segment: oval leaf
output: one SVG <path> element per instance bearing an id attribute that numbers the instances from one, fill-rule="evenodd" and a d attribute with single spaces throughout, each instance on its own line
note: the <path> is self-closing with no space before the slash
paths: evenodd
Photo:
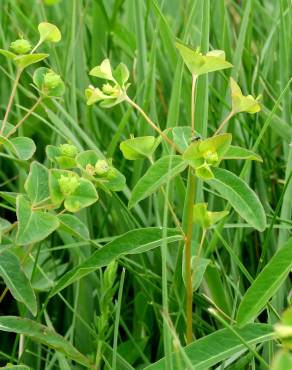
<path id="1" fill-rule="evenodd" d="M 44 239 L 54 231 L 59 226 L 59 222 L 56 216 L 52 214 L 41 211 L 36 211 L 32 209 L 32 205 L 27 201 L 23 195 L 18 195 L 16 202 L 16 210 L 18 222 L 18 229 L 17 236 L 16 240 L 18 244 L 28 244 L 37 242 Z"/>
<path id="2" fill-rule="evenodd" d="M 138 137 L 126 140 L 120 143 L 120 148 L 122 152 L 124 157 L 129 160 L 135 160 L 140 159 L 145 157 L 149 157 L 153 154 L 157 147 L 160 142 L 160 140 L 152 136 L 145 136 L 143 137 Z"/>
<path id="3" fill-rule="evenodd" d="M 72 235 L 75 236 L 79 237 L 79 238 L 88 240 L 89 238 L 89 231 L 86 225 L 77 217 L 73 215 L 65 214 L 58 216 L 58 218 L 60 222 L 60 229 L 62 229 Z"/>
<path id="4" fill-rule="evenodd" d="M 251 320 L 255 318 L 264 307 L 272 296 L 275 294 L 287 277 L 292 268 L 292 238 L 290 238 L 286 244 L 276 253 L 260 273 L 247 291 L 242 300 L 238 310 L 237 321 L 239 325 L 244 325 Z"/>
<path id="5" fill-rule="evenodd" d="M 38 203 L 50 197 L 49 190 L 49 174 L 47 168 L 38 162 L 35 161 L 31 163 L 30 170 L 29 174 L 25 183 L 24 187 L 30 199 L 33 204 Z"/>
<path id="6" fill-rule="evenodd" d="M 253 160 L 263 162 L 262 158 L 259 155 L 248 149 L 243 148 L 238 146 L 233 146 L 231 145 L 225 153 L 222 159 L 234 159 Z"/>
<path id="7" fill-rule="evenodd" d="M 3 144 L 6 149 L 7 149 L 19 158 L 19 159 L 26 160 L 30 159 L 32 157 L 36 150 L 36 148 L 35 144 L 33 140 L 27 137 L 18 137 L 10 139 L 5 138 L 7 137 L 0 136 L 0 144 Z"/>
<path id="8" fill-rule="evenodd" d="M 85 276 L 101 267 L 108 265 L 112 261 L 126 254 L 138 254 L 155 248 L 161 245 L 163 238 L 163 230 L 160 228 L 147 228 L 145 229 L 139 229 L 130 231 L 116 238 L 94 253 L 86 260 L 74 269 L 68 272 L 58 281 L 56 285 L 50 293 L 50 298 L 66 287 Z M 168 229 L 166 240 L 169 243 L 176 241 L 181 240 L 182 236 L 175 229 Z"/>
<path id="9" fill-rule="evenodd" d="M 69 342 L 63 337 L 48 327 L 29 319 L 13 316 L 0 316 L 0 330 L 8 332 L 18 333 L 23 335 L 33 340 L 41 343 L 46 345 L 51 348 L 66 355 L 71 359 L 83 365 L 88 368 L 94 368 L 94 367 L 87 358 L 83 355 Z"/>
<path id="10" fill-rule="evenodd" d="M 132 192 L 131 197 L 129 201 L 129 208 L 133 207 L 136 204 L 145 198 L 149 196 L 168 181 L 177 175 L 185 169 L 187 165 L 183 160 L 181 156 L 174 155 L 172 156 L 167 156 L 160 159 L 156 162 L 149 168 L 145 174 L 137 183 Z"/>
<path id="11" fill-rule="evenodd" d="M 14 254 L 9 251 L 5 250 L 0 253 L 0 275 L 9 289 L 14 298 L 18 301 L 24 303 L 34 317 L 37 313 L 37 304 L 36 297 L 30 283 L 23 270 L 18 259 Z"/>
<path id="12" fill-rule="evenodd" d="M 207 181 L 209 185 L 215 189 L 223 198 L 227 200 L 243 219 L 251 226 L 260 231 L 263 231 L 266 227 L 266 218 L 264 210 L 256 194 L 244 181 L 232 173 L 224 169 L 216 168 L 212 169 L 215 178 Z"/>
<path id="13" fill-rule="evenodd" d="M 46 41 L 48 41 L 56 43 L 60 41 L 61 39 L 61 33 L 57 26 L 56 26 L 53 24 L 47 22 L 43 22 L 38 25 L 38 29 L 40 36 L 40 40 L 41 42 Z"/>

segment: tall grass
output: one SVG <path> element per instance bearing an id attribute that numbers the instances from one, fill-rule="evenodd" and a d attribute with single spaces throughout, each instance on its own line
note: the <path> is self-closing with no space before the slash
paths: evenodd
<path id="1" fill-rule="evenodd" d="M 183 208 L 187 192 L 185 173 L 166 186 L 166 195 L 158 193 L 128 210 L 127 205 L 133 187 L 149 166 L 148 160 L 126 161 L 120 152 L 119 143 L 129 137 L 153 134 L 143 117 L 131 107 L 123 104 L 109 110 L 86 106 L 84 92 L 90 81 L 88 75 L 90 69 L 108 56 L 114 66 L 123 61 L 131 71 L 129 94 L 162 129 L 191 125 L 192 107 L 191 78 L 176 50 L 174 42 L 176 37 L 203 50 L 222 49 L 234 66 L 231 72 L 211 74 L 198 80 L 195 108 L 195 128 L 205 137 L 214 133 L 230 109 L 230 96 L 227 77 L 230 73 L 240 84 L 244 92 L 262 96 L 262 112 L 254 116 L 245 114 L 234 117 L 228 125 L 235 144 L 255 149 L 264 159 L 263 164 L 234 161 L 226 167 L 244 178 L 257 193 L 264 207 L 268 220 L 268 228 L 262 233 L 252 230 L 233 212 L 227 223 L 216 226 L 215 232 L 207 234 L 203 247 L 203 257 L 210 259 L 202 285 L 193 298 L 193 328 L 195 338 L 201 338 L 234 322 L 239 304 L 248 287 L 279 248 L 291 237 L 292 193 L 291 173 L 292 169 L 291 76 L 291 59 L 292 3 L 288 0 L 253 0 L 237 1 L 211 0 L 199 1 L 63 0 L 49 7 L 45 1 L 19 0 L 2 0 L 0 4 L 0 48 L 7 48 L 21 31 L 29 39 L 37 41 L 36 25 L 43 20 L 56 24 L 62 32 L 62 41 L 50 50 L 50 64 L 62 77 L 67 85 L 64 100 L 40 106 L 27 120 L 20 130 L 37 143 L 36 160 L 46 161 L 44 147 L 49 144 L 58 145 L 68 140 L 81 149 L 93 149 L 113 158 L 114 165 L 126 176 L 127 185 L 124 191 L 111 196 L 104 193 L 96 206 L 80 212 L 79 216 L 89 228 L 92 242 L 81 241 L 63 232 L 57 233 L 29 253 L 32 263 L 38 257 L 40 269 L 34 272 L 31 282 L 46 285 L 46 279 L 55 280 L 65 272 L 77 266 L 97 248 L 115 236 L 136 228 L 159 226 L 176 227 L 168 211 L 166 199 L 175 205 L 176 216 L 185 223 Z M 142 368 L 166 356 L 166 369 L 191 368 L 191 356 L 185 352 L 185 293 L 182 269 L 182 244 L 169 245 L 163 243 L 160 249 L 120 258 L 117 266 L 111 265 L 85 277 L 53 297 L 38 315 L 37 320 L 57 330 L 81 352 L 106 369 L 123 369 Z M 1 332 L 0 363 L 22 363 L 34 369 L 79 369 L 82 365 L 73 365 L 65 356 L 21 336 Z M 221 365 L 223 369 L 264 368 L 263 361 L 270 364 L 275 352 L 275 345 L 270 341 L 237 354 Z M 0 156 L 0 191 L 19 192 L 23 187 L 27 169 L 25 163 L 12 161 L 2 150 Z M 10 119 L 17 123 L 34 102 L 30 85 L 32 70 L 28 69 L 22 77 Z M 290 283 L 286 282 L 271 300 L 272 308 L 268 307 L 259 318 L 262 323 L 274 324 L 290 301 Z M 14 67 L 1 57 L 0 66 L 0 118 L 4 116 L 14 77 Z M 198 201 L 207 200 L 212 209 L 222 209 L 225 203 L 199 181 L 195 195 Z M 1 315 L 27 315 L 22 306 L 17 305 L 9 293 L 0 298 Z M 0 203 L 0 216 L 16 221 L 4 198 Z M 192 241 L 192 254 L 199 243 L 200 232 L 195 228 Z M 207 309 L 211 307 L 226 314 L 218 320 Z M 46 301 L 47 291 L 38 295 L 40 307 Z M 178 359 L 175 365 L 169 354 L 175 350 Z M 164 145 L 155 158 L 169 150 Z M 6 287 L 1 284 L 0 295 Z"/>

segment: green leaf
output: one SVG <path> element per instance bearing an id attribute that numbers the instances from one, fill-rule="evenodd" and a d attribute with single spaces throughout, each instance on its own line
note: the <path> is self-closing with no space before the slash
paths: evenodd
<path id="1" fill-rule="evenodd" d="M 36 297 L 32 288 L 30 282 L 26 276 L 18 259 L 16 255 L 11 252 L 6 250 L 0 252 L 0 275 L 3 279 L 6 285 L 9 289 L 14 298 L 18 301 L 23 303 L 29 310 L 35 317 L 37 313 L 37 304 Z"/>
<path id="2" fill-rule="evenodd" d="M 24 365 L 16 365 L 8 364 L 4 367 L 1 367 L 1 369 L 12 370 L 30 370 L 30 368 L 28 366 Z"/>
<path id="3" fill-rule="evenodd" d="M 198 76 L 203 74 L 212 72 L 232 67 L 232 64 L 225 60 L 225 55 L 224 51 L 220 50 L 214 50 L 204 55 L 179 41 L 177 41 L 176 46 L 178 49 L 180 54 L 191 73 Z"/>
<path id="4" fill-rule="evenodd" d="M 183 152 L 188 148 L 191 143 L 192 137 L 192 128 L 189 126 L 183 126 L 181 127 L 175 127 L 172 129 L 172 133 L 173 139 L 174 142 L 181 152 Z M 195 133 L 194 137 L 200 137 L 199 133 Z"/>
<path id="5" fill-rule="evenodd" d="M 33 205 L 42 201 L 50 197 L 49 188 L 49 173 L 46 167 L 39 163 L 35 161 L 31 163 L 30 170 L 29 174 L 25 183 L 24 187 Z"/>
<path id="6" fill-rule="evenodd" d="M 1 49 L 0 50 L 0 55 L 2 55 L 7 58 L 13 60 L 14 60 L 17 55 L 18 54 L 15 54 L 7 50 Z"/>
<path id="7" fill-rule="evenodd" d="M 36 150 L 36 148 L 35 144 L 33 140 L 27 137 L 18 137 L 10 139 L 8 139 L 2 136 L 0 136 L 0 144 L 3 144 L 5 148 L 6 148 L 19 158 L 19 159 L 26 160 L 30 159 L 32 157 Z"/>
<path id="8" fill-rule="evenodd" d="M 23 195 L 18 195 L 16 202 L 16 210 L 18 222 L 18 230 L 16 240 L 17 244 L 26 244 L 35 243 L 44 239 L 59 227 L 59 222 L 56 216 L 47 212 L 39 210 L 33 210 L 32 205 L 27 201 Z"/>
<path id="9" fill-rule="evenodd" d="M 177 175 L 185 169 L 187 165 L 184 161 L 181 156 L 175 155 L 170 155 L 162 158 L 155 162 L 139 180 L 133 190 L 129 202 L 129 208 L 133 207 L 136 204 L 145 198 L 149 196 L 163 185 L 168 181 Z"/>
<path id="10" fill-rule="evenodd" d="M 34 54 L 20 55 L 15 57 L 14 60 L 14 61 L 19 68 L 23 69 L 42 60 L 46 59 L 49 55 L 50 54 L 39 53 L 41 54 Z"/>
<path id="11" fill-rule="evenodd" d="M 129 71 L 127 67 L 124 63 L 120 63 L 116 68 L 113 73 L 113 76 L 114 78 L 121 87 L 124 87 L 129 78 Z"/>
<path id="12" fill-rule="evenodd" d="M 145 136 L 143 137 L 138 137 L 129 139 L 124 141 L 120 143 L 120 148 L 122 152 L 124 157 L 129 160 L 135 160 L 140 159 L 146 157 L 150 157 L 154 152 L 161 141 L 160 136 L 157 140 L 155 137 L 151 136 Z"/>
<path id="13" fill-rule="evenodd" d="M 2 235 L 11 227 L 11 223 L 7 220 L 1 217 L 0 218 L 0 244 L 2 240 Z"/>
<path id="14" fill-rule="evenodd" d="M 59 215 L 58 218 L 60 222 L 60 227 L 61 231 L 62 229 L 70 234 L 79 238 L 88 240 L 89 238 L 89 231 L 86 225 L 77 217 L 75 215 L 63 214 L 64 215 Z"/>
<path id="15" fill-rule="evenodd" d="M 287 277 L 292 268 L 292 238 L 290 238 L 286 244 L 273 256 L 269 262 L 260 273 L 245 294 L 238 309 L 237 318 L 238 324 L 242 326 L 255 318 L 264 307 L 272 296 L 276 293 Z"/>
<path id="16" fill-rule="evenodd" d="M 241 179 L 232 173 L 224 169 L 217 168 L 213 168 L 213 171 L 215 178 L 207 181 L 209 185 L 215 189 L 223 198 L 227 200 L 243 219 L 251 226 L 260 231 L 263 231 L 266 227 L 266 218 L 264 210 L 255 192 Z"/>
<path id="17" fill-rule="evenodd" d="M 252 96 L 250 95 L 244 96 L 240 88 L 233 78 L 230 78 L 231 89 L 232 105 L 232 110 L 237 113 L 242 112 L 246 112 L 252 114 L 259 112 L 261 109 L 260 105 L 258 102 L 258 98 L 256 99 Z"/>
<path id="18" fill-rule="evenodd" d="M 105 59 L 100 65 L 93 68 L 89 73 L 92 76 L 97 77 L 103 79 L 115 81 L 114 80 L 112 73 L 111 67 L 109 59 Z"/>
<path id="19" fill-rule="evenodd" d="M 214 365 L 229 358 L 234 355 L 246 350 L 245 346 L 236 335 L 226 328 L 224 328 L 197 340 L 189 345 L 183 348 L 185 354 L 188 358 L 194 369 L 199 370 L 205 370 L 210 368 Z M 272 326 L 264 324 L 251 324 L 241 329 L 236 329 L 237 333 L 250 345 L 259 344 L 273 339 L 273 331 Z M 177 351 L 171 355 L 171 362 L 173 366 L 173 370 L 178 370 L 182 369 L 181 365 L 183 362 L 183 358 L 178 358 L 179 354 Z M 144 370 L 166 370 L 166 359 L 164 358 L 148 366 Z"/>
<path id="20" fill-rule="evenodd" d="M 212 212 L 207 210 L 207 203 L 198 203 L 193 206 L 193 222 L 200 225 L 202 228 L 206 229 L 218 222 L 223 218 L 227 216 L 229 212 L 228 211 Z"/>
<path id="21" fill-rule="evenodd" d="M 145 229 L 139 229 L 130 231 L 122 235 L 117 237 L 112 241 L 108 243 L 103 247 L 92 254 L 88 259 L 72 270 L 68 272 L 58 281 L 56 285 L 50 293 L 50 298 L 63 289 L 71 284 L 101 267 L 106 266 L 112 261 L 119 258 L 124 255 L 129 254 L 138 254 L 155 248 L 161 245 L 163 238 L 163 230 L 160 228 L 147 228 Z M 182 240 L 182 237 L 177 230 L 172 229 L 168 229 L 167 232 L 166 242 L 169 243 Z"/>
<path id="22" fill-rule="evenodd" d="M 47 41 L 49 41 L 55 43 L 59 42 L 61 39 L 61 33 L 57 26 L 56 26 L 53 24 L 47 22 L 43 22 L 38 25 L 38 29 L 40 36 L 40 42 Z"/>
<path id="23" fill-rule="evenodd" d="M 86 357 L 82 354 L 69 342 L 63 337 L 57 333 L 53 330 L 30 319 L 22 318 L 14 316 L 0 316 L 0 330 L 15 333 L 22 334 L 26 337 L 37 342 L 39 342 L 65 355 L 69 358 L 83 365 L 87 368 L 95 368 Z"/>
<path id="24" fill-rule="evenodd" d="M 231 145 L 224 154 L 222 159 L 234 159 L 253 160 L 263 162 L 262 157 L 250 150 L 237 146 L 233 146 Z"/>

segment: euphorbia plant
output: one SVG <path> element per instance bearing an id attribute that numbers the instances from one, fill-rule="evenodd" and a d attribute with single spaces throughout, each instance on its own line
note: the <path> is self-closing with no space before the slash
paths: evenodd
<path id="1" fill-rule="evenodd" d="M 219 133 L 233 115 L 240 112 L 255 113 L 260 110 L 258 99 L 254 99 L 251 95 L 244 96 L 236 82 L 231 78 L 231 86 L 232 108 L 231 112 L 219 127 L 214 136 L 204 138 L 195 128 L 195 106 L 196 84 L 199 77 L 204 74 L 226 69 L 233 66 L 225 60 L 225 53 L 221 50 L 213 50 L 204 55 L 199 50 L 195 50 L 180 42 L 176 42 L 176 46 L 192 76 L 191 127 L 184 126 L 172 128 L 171 132 L 162 130 L 147 114 L 143 109 L 128 96 L 128 80 L 130 75 L 125 65 L 121 64 L 113 70 L 108 59 L 104 60 L 100 65 L 91 70 L 90 75 L 100 78 L 106 81 L 101 88 L 91 86 L 86 90 L 87 104 L 99 103 L 100 107 L 108 108 L 123 102 L 128 103 L 140 112 L 146 121 L 159 135 L 158 137 L 150 136 L 131 138 L 121 143 L 120 148 L 126 160 L 135 160 L 145 157 L 150 159 L 151 165 L 144 175 L 139 180 L 132 191 L 128 207 L 133 207 L 139 202 L 157 191 L 170 180 L 188 168 L 186 203 L 183 226 L 180 230 L 185 241 L 184 276 L 186 288 L 186 342 L 190 343 L 193 338 L 192 316 L 193 296 L 193 289 L 198 286 L 191 280 L 196 280 L 197 267 L 203 247 L 206 231 L 211 230 L 214 224 L 228 215 L 228 211 L 211 212 L 207 210 L 207 203 L 196 203 L 195 196 L 195 183 L 197 178 L 205 182 L 224 198 L 250 226 L 260 231 L 264 230 L 266 226 L 266 220 L 263 208 L 255 192 L 237 175 L 220 167 L 223 162 L 230 159 L 262 161 L 261 157 L 249 149 L 231 145 L 233 136 L 229 133 Z M 198 224 L 202 231 L 200 247 L 196 253 L 196 257 L 192 256 L 191 249 L 194 222 Z M 153 161 L 153 155 L 162 138 L 176 153 L 163 155 L 157 161 Z M 176 224 L 180 226 L 180 221 L 175 217 Z M 169 209 L 173 212 L 173 207 L 169 205 Z"/>

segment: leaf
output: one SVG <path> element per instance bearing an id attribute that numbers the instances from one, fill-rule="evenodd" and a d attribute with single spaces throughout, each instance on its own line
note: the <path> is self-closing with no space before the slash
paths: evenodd
<path id="1" fill-rule="evenodd" d="M 233 146 L 231 145 L 224 154 L 222 159 L 236 159 L 253 160 L 261 162 L 263 162 L 262 157 L 250 150 L 237 146 Z"/>
<path id="2" fill-rule="evenodd" d="M 29 174 L 25 183 L 24 187 L 32 203 L 33 204 L 38 203 L 50 197 L 49 188 L 49 173 L 46 167 L 39 163 L 35 161 L 31 163 L 30 170 Z"/>
<path id="3" fill-rule="evenodd" d="M 93 68 L 89 73 L 92 76 L 97 77 L 103 79 L 115 81 L 114 80 L 112 73 L 111 67 L 109 59 L 105 59 L 100 65 Z"/>
<path id="4" fill-rule="evenodd" d="M 194 369 L 199 370 L 205 370 L 210 368 L 214 365 L 242 351 L 246 350 L 245 346 L 231 331 L 226 328 L 216 331 L 199 339 L 187 346 L 183 348 L 185 354 L 188 358 Z M 274 338 L 272 326 L 264 324 L 251 324 L 241 329 L 236 329 L 237 333 L 243 338 L 246 343 L 252 345 L 265 342 Z M 177 351 L 172 354 L 170 360 L 173 366 L 173 370 L 178 370 L 182 369 L 181 365 L 183 361 L 183 357 L 178 359 L 179 354 Z M 166 360 L 164 358 L 148 366 L 144 370 L 166 370 Z"/>
<path id="5" fill-rule="evenodd" d="M 59 227 L 59 222 L 56 216 L 47 212 L 32 209 L 32 205 L 27 201 L 23 195 L 18 195 L 16 202 L 16 210 L 18 222 L 18 230 L 16 240 L 17 244 L 26 244 L 35 243 L 44 239 Z"/>
<path id="6" fill-rule="evenodd" d="M 124 157 L 129 160 L 135 160 L 140 159 L 146 157 L 150 157 L 154 152 L 161 141 L 161 139 L 160 138 L 156 139 L 155 137 L 151 136 L 145 136 L 141 137 L 138 137 L 129 139 L 124 141 L 120 143 L 120 148 L 122 152 Z"/>
<path id="7" fill-rule="evenodd" d="M 14 53 L 7 50 L 1 49 L 0 50 L 0 55 L 2 55 L 7 58 L 13 60 L 14 60 L 14 59 L 17 55 L 18 54 L 14 54 Z"/>
<path id="8" fill-rule="evenodd" d="M 60 229 L 62 229 L 70 234 L 79 238 L 88 240 L 89 238 L 89 231 L 86 225 L 77 217 L 73 215 L 65 214 L 58 216 L 58 218 L 60 222 Z"/>
<path id="9" fill-rule="evenodd" d="M 57 26 L 56 26 L 53 24 L 47 22 L 43 22 L 38 25 L 38 29 L 40 36 L 40 42 L 47 41 L 49 41 L 55 43 L 59 42 L 61 39 L 61 33 Z"/>
<path id="10" fill-rule="evenodd" d="M 0 316 L 0 330 L 8 332 L 23 334 L 25 336 L 37 342 L 39 342 L 67 356 L 71 359 L 85 366 L 85 367 L 93 369 L 94 367 L 86 357 L 82 354 L 69 342 L 63 337 L 51 329 L 30 319 L 22 318 L 14 316 Z"/>
<path id="11" fill-rule="evenodd" d="M 263 231 L 266 227 L 266 219 L 265 212 L 255 192 L 241 179 L 232 173 L 224 169 L 217 168 L 213 168 L 213 171 L 215 178 L 207 181 L 209 185 L 215 189 L 223 198 L 227 200 L 243 219 L 251 226 L 260 231 Z"/>
<path id="12" fill-rule="evenodd" d="M 4 367 L 1 367 L 1 369 L 12 370 L 30 370 L 30 368 L 28 366 L 24 365 L 16 365 L 8 364 Z"/>
<path id="13" fill-rule="evenodd" d="M 0 136 L 0 144 L 3 144 L 5 148 L 6 148 L 19 158 L 19 159 L 26 160 L 30 159 L 32 157 L 36 150 L 36 148 L 35 144 L 33 140 L 27 137 L 18 137 L 10 139 L 8 139 L 2 136 Z"/>
<path id="14" fill-rule="evenodd" d="M 182 152 L 183 152 L 188 148 L 191 143 L 192 135 L 192 128 L 189 126 L 184 126 L 180 127 L 174 127 L 172 130 L 173 141 L 180 150 Z M 195 136 L 199 136 L 199 134 L 195 132 Z"/>
<path id="15" fill-rule="evenodd" d="M 227 216 L 229 212 L 228 211 L 212 212 L 207 210 L 207 203 L 198 203 L 193 206 L 193 222 L 199 225 L 203 228 L 206 229 L 218 222 L 223 218 Z"/>
<path id="16" fill-rule="evenodd" d="M 120 63 L 116 68 L 113 73 L 113 76 L 114 78 L 121 87 L 124 87 L 129 78 L 129 71 L 127 67 L 124 63 Z"/>
<path id="17" fill-rule="evenodd" d="M 177 41 L 176 46 L 185 63 L 192 74 L 199 76 L 200 75 L 232 67 L 232 64 L 225 60 L 225 55 L 224 51 L 220 50 L 215 50 L 204 55 L 195 50 L 179 41 Z"/>
<path id="18" fill-rule="evenodd" d="M 136 204 L 145 198 L 149 196 L 163 185 L 168 181 L 177 175 L 185 169 L 187 165 L 183 160 L 181 156 L 175 155 L 170 155 L 162 158 L 155 162 L 139 180 L 133 190 L 129 202 L 129 208 L 133 207 Z"/>
<path id="19" fill-rule="evenodd" d="M 6 250 L 0 252 L 0 275 L 3 279 L 6 285 L 9 289 L 14 298 L 18 301 L 23 303 L 29 310 L 35 317 L 37 313 L 37 304 L 36 297 L 32 288 L 30 282 L 23 271 L 22 267 L 16 255 L 11 252 Z"/>
<path id="20" fill-rule="evenodd" d="M 39 54 L 34 54 L 20 55 L 14 58 L 14 61 L 19 68 L 23 69 L 42 60 L 46 59 L 49 55 L 50 54 L 41 53 Z"/>
<path id="21" fill-rule="evenodd" d="M 260 273 L 245 294 L 238 309 L 237 318 L 238 324 L 242 326 L 255 318 L 264 307 L 272 296 L 276 293 L 287 277 L 292 268 L 292 238 L 290 238 L 286 244 L 273 256 L 269 262 Z"/>
<path id="22" fill-rule="evenodd" d="M 193 257 L 191 261 L 192 273 L 192 283 L 193 291 L 196 291 L 200 286 L 204 276 L 204 274 L 208 265 L 209 265 L 211 261 L 209 259 L 203 258 Z"/>
<path id="23" fill-rule="evenodd" d="M 161 245 L 163 238 L 163 230 L 160 228 L 148 228 L 144 229 L 138 229 L 130 231 L 122 235 L 117 237 L 112 241 L 108 243 L 100 249 L 95 252 L 86 260 L 78 266 L 65 274 L 57 283 L 51 292 L 49 296 L 52 297 L 60 291 L 71 284 L 101 267 L 108 265 L 112 261 L 119 258 L 124 255 L 129 254 L 138 254 L 155 248 Z M 166 242 L 169 243 L 183 239 L 176 229 L 167 229 L 167 233 Z"/>
<path id="24" fill-rule="evenodd" d="M 45 77 L 47 74 L 54 73 L 52 70 L 44 67 L 40 67 L 34 71 L 33 77 L 33 81 L 34 83 L 40 91 L 42 93 L 45 95 L 52 97 L 59 97 L 65 94 L 65 87 L 64 83 L 60 78 L 60 76 L 56 75 L 59 77 L 59 81 L 51 87 L 46 86 L 45 83 Z"/>
<path id="25" fill-rule="evenodd" d="M 237 113 L 242 112 L 246 112 L 252 114 L 259 112 L 261 109 L 259 102 L 258 104 L 258 99 L 256 99 L 252 96 L 250 95 L 244 96 L 240 88 L 236 82 L 233 78 L 230 78 L 231 89 L 232 105 L 232 110 Z"/>

